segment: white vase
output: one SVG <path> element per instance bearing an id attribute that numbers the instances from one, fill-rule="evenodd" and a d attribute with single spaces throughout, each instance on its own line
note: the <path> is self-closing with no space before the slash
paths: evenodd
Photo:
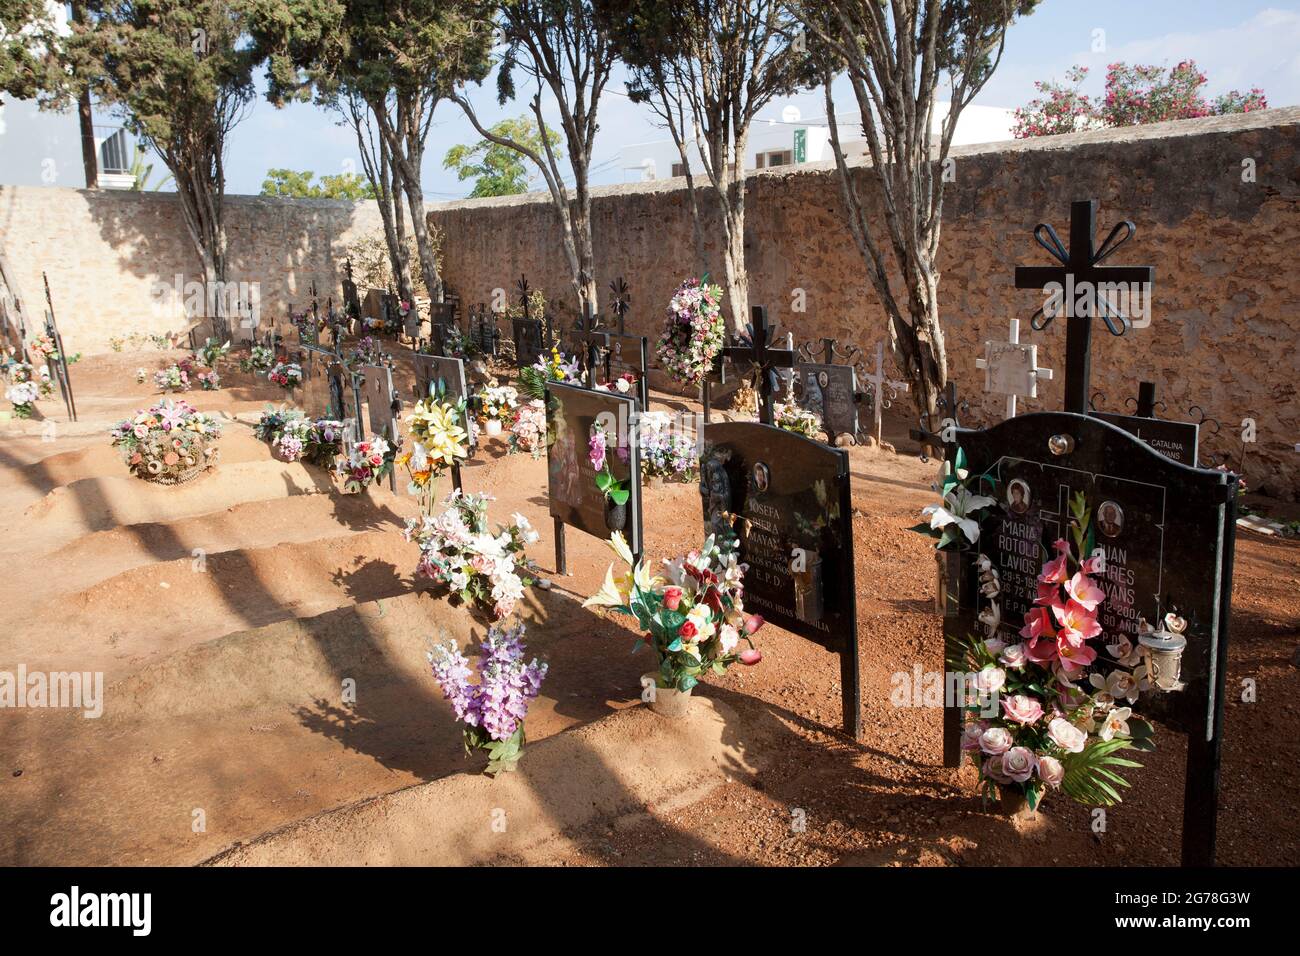
<path id="1" fill-rule="evenodd" d="M 642 682 L 643 687 L 654 690 L 648 704 L 652 712 L 671 719 L 680 719 L 689 713 L 692 701 L 691 690 L 679 691 L 673 688 L 654 686 L 657 675 L 656 671 L 643 675 Z"/>
<path id="2" fill-rule="evenodd" d="M 486 421 L 484 427 L 485 434 L 490 437 L 495 437 L 500 435 L 502 431 L 502 424 L 500 420 L 494 418 Z"/>

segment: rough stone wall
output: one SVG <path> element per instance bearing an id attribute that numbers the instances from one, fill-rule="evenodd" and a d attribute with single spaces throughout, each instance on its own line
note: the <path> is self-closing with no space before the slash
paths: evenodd
<path id="1" fill-rule="evenodd" d="M 28 313 L 39 321 L 44 309 L 42 270 L 47 274 L 59 326 L 68 349 L 88 353 L 108 351 L 110 336 L 175 332 L 188 328 L 182 298 L 154 296 L 157 281 L 174 287 L 178 272 L 185 282 L 202 279 L 175 194 L 85 190 L 49 187 L 0 187 L 0 246 L 14 273 Z M 285 322 L 289 304 L 302 309 L 310 283 L 315 279 L 323 302 L 330 295 L 340 302 L 345 245 L 355 237 L 382 228 L 376 203 L 232 196 L 225 199 L 229 250 L 228 282 L 260 283 L 261 321 Z"/>
<path id="2" fill-rule="evenodd" d="M 1031 236 L 1036 223 L 1047 220 L 1066 239 L 1071 200 L 1100 199 L 1098 242 L 1121 217 L 1134 220 L 1138 232 L 1108 263 L 1155 266 L 1152 325 L 1114 339 L 1099 322 L 1094 332 L 1092 387 L 1098 409 L 1122 411 L 1142 379 L 1156 382 L 1162 417 L 1198 419 L 1197 407 L 1221 425 L 1203 427 L 1203 458 L 1242 464 L 1242 420 L 1256 422 L 1256 442 L 1245 446 L 1245 469 L 1254 486 L 1285 497 L 1300 497 L 1300 396 L 1300 276 L 1293 265 L 1300 240 L 1300 107 L 953 150 L 955 178 L 946 192 L 940 256 L 940 298 L 947 339 L 949 368 L 976 421 L 991 421 L 1003 412 L 1004 398 L 983 393 L 983 373 L 975 367 L 986 339 L 1006 339 L 1009 318 L 1022 319 L 1022 341 L 1039 344 L 1039 363 L 1057 372 L 1026 410 L 1062 407 L 1065 338 L 1063 322 L 1037 333 L 1027 323 L 1043 297 L 1013 288 L 1015 264 L 1054 264 Z M 747 254 L 751 303 L 767 305 L 771 318 L 801 342 L 831 335 L 871 351 L 886 333 L 885 315 L 865 277 L 862 260 L 843 221 L 838 183 L 833 168 L 817 166 L 755 173 L 749 179 Z M 498 288 L 510 295 L 521 273 L 572 318 L 577 303 L 557 235 L 557 219 L 545 195 L 445 203 L 431 207 L 430 221 L 446 231 L 444 276 L 466 302 L 490 301 Z M 626 277 L 632 292 L 631 330 L 653 337 L 675 284 L 694 271 L 694 251 L 684 179 L 597 189 L 593 204 L 596 268 L 602 289 L 618 274 Z M 868 168 L 855 171 L 863 196 L 875 195 Z M 720 243 L 714 238 L 705 254 L 710 265 L 720 270 Z M 791 311 L 800 289 L 806 298 L 806 312 Z M 1243 160 L 1253 160 L 1254 182 L 1244 179 Z"/>

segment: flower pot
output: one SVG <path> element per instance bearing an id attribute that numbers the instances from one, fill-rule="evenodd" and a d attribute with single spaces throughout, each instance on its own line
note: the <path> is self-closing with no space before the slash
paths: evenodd
<path id="1" fill-rule="evenodd" d="M 493 418 L 486 421 L 484 427 L 485 434 L 489 437 L 496 437 L 500 435 L 502 431 L 502 424 L 500 420 Z"/>
<path id="2" fill-rule="evenodd" d="M 691 690 L 679 691 L 673 688 L 657 687 L 658 672 L 650 672 L 642 676 L 643 693 L 649 694 L 649 706 L 652 712 L 671 719 L 682 718 L 689 713 L 692 701 Z"/>
<path id="3" fill-rule="evenodd" d="M 998 809 L 1001 814 L 1016 820 L 1036 821 L 1038 817 L 1038 811 L 1041 807 L 1041 795 L 1038 807 L 1032 810 L 1029 807 L 1027 798 L 1022 791 L 1014 787 L 999 787 Z"/>
<path id="4" fill-rule="evenodd" d="M 613 531 L 620 531 L 625 528 L 627 521 L 627 503 L 617 504 L 611 499 L 606 499 L 605 508 L 605 517 L 607 528 Z"/>

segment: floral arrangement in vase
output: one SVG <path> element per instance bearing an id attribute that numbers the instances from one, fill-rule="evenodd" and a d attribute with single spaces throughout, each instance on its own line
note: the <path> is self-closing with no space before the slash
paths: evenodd
<path id="1" fill-rule="evenodd" d="M 635 563 L 624 536 L 616 532 L 608 543 L 627 571 L 616 576 L 614 565 L 609 566 L 602 588 L 584 602 L 584 607 L 603 606 L 635 618 L 643 633 L 633 648 L 648 646 L 658 662 L 654 680 L 656 701 L 665 691 L 689 694 L 706 672 L 721 674 L 734 663 L 757 664 L 763 656 L 753 644 L 752 636 L 763 624 L 762 616 L 746 614 L 743 601 L 743 578 L 748 566 L 740 563 L 736 550 L 719 548 L 711 534 L 700 549 L 663 563 L 662 574 L 655 574 L 642 563 Z"/>
<path id="2" fill-rule="evenodd" d="M 816 413 L 793 402 L 785 403 L 777 402 L 773 407 L 775 423 L 780 428 L 814 439 L 823 431 L 822 419 Z"/>
<path id="3" fill-rule="evenodd" d="M 360 493 L 365 488 L 378 482 L 390 472 L 395 462 L 397 448 L 381 437 L 375 436 L 367 440 L 356 442 L 346 451 L 346 456 L 335 465 L 336 471 L 343 478 L 344 493 Z"/>
<path id="4" fill-rule="evenodd" d="M 383 354 L 380 344 L 373 336 L 367 335 L 359 339 L 346 361 L 347 365 L 354 370 L 366 365 L 378 365 L 382 362 Z"/>
<path id="5" fill-rule="evenodd" d="M 220 389 L 220 379 L 219 375 L 215 369 L 206 369 L 197 373 L 196 378 L 202 390 L 207 390 L 214 391 Z"/>
<path id="6" fill-rule="evenodd" d="M 283 406 L 277 408 L 268 406 L 254 426 L 254 436 L 272 445 L 276 457 L 287 462 L 302 460 L 323 467 L 332 469 L 336 458 L 341 453 L 346 426 L 344 422 L 328 419 L 309 420 L 303 411 Z"/>
<path id="7" fill-rule="evenodd" d="M 408 520 L 405 537 L 419 545 L 421 553 L 416 574 L 447 587 L 453 596 L 465 605 L 475 607 L 500 620 L 512 613 L 525 588 L 537 583 L 536 567 L 526 554 L 527 546 L 536 542 L 539 536 L 525 516 L 515 513 L 509 524 L 490 534 L 487 525 L 487 507 L 493 496 L 485 494 L 470 495 L 454 490 L 444 501 L 448 509 L 436 516 L 426 515 Z"/>
<path id="8" fill-rule="evenodd" d="M 247 373 L 254 372 L 267 371 L 274 367 L 276 362 L 274 349 L 260 345 L 252 345 L 249 358 L 239 360 L 240 370 Z"/>
<path id="9" fill-rule="evenodd" d="M 409 431 L 412 441 L 411 451 L 399 455 L 397 461 L 406 467 L 410 476 L 409 493 L 422 497 L 425 511 L 431 505 L 438 479 L 455 464 L 466 459 L 468 455 L 468 436 L 461 423 L 465 421 L 465 404 L 463 400 L 453 403 L 445 401 L 445 390 L 440 386 L 429 396 L 416 402 L 409 415 Z"/>
<path id="10" fill-rule="evenodd" d="M 700 460 L 699 441 L 674 427 L 672 419 L 668 412 L 658 411 L 641 412 L 637 419 L 637 431 L 643 475 L 675 481 L 692 482 L 698 479 Z"/>
<path id="11" fill-rule="evenodd" d="M 496 384 L 495 378 L 480 390 L 477 396 L 479 417 L 483 421 L 486 434 L 493 437 L 502 433 L 503 426 L 511 422 L 518 407 L 518 392 L 513 386 Z"/>
<path id="12" fill-rule="evenodd" d="M 509 453 L 529 452 L 535 460 L 540 457 L 545 447 L 546 419 L 544 402 L 540 399 L 531 399 L 521 404 L 515 409 L 510 428 Z"/>
<path id="13" fill-rule="evenodd" d="M 588 458 L 593 469 L 596 473 L 595 482 L 606 501 L 606 524 L 612 530 L 620 531 L 626 524 L 626 506 L 630 496 L 630 479 L 619 479 L 611 471 L 608 453 L 608 438 L 605 427 L 598 421 L 591 426 L 588 445 Z M 614 452 L 624 464 L 630 459 L 629 451 L 625 446 L 617 445 Z"/>
<path id="14" fill-rule="evenodd" d="M 35 412 L 35 403 L 40 395 L 40 388 L 37 383 L 29 380 L 15 382 L 7 388 L 5 398 L 13 404 L 13 413 L 15 417 L 28 420 Z"/>
<path id="15" fill-rule="evenodd" d="M 166 399 L 145 410 L 138 412 L 135 417 L 121 422 L 110 431 L 112 442 L 133 474 L 145 480 L 167 484 L 176 484 L 189 480 L 216 463 L 218 452 L 216 441 L 221 435 L 221 425 L 215 418 L 199 412 L 187 402 Z"/>
<path id="16" fill-rule="evenodd" d="M 989 636 L 969 638 L 962 649 L 965 659 L 953 664 L 972 672 L 977 701 L 969 705 L 962 746 L 976 761 L 986 795 L 1025 801 L 1031 811 L 1036 810 L 1047 792 L 1056 790 L 1087 806 L 1109 806 L 1121 801 L 1119 789 L 1130 786 L 1116 771 L 1142 765 L 1119 755 L 1124 750 L 1154 751 L 1153 727 L 1134 716 L 1132 706 L 1150 685 L 1142 655 L 1123 634 L 1104 638 L 1098 612 L 1107 595 L 1096 579 L 1106 571 L 1103 550 L 1092 551 L 1095 540 L 1091 511 L 1082 492 L 1070 499 L 1070 540 L 1057 540 L 1037 579 L 1037 596 L 1013 644 L 1002 637 L 999 575 L 986 557 L 980 556 L 981 593 L 990 603 L 979 616 Z M 991 701 L 1000 705 L 1001 714 L 987 716 Z"/>
<path id="17" fill-rule="evenodd" d="M 656 346 L 656 354 L 660 367 L 674 379 L 689 387 L 698 387 L 711 369 L 725 341 L 725 322 L 720 309 L 722 290 L 720 286 L 707 283 L 707 276 L 704 281 L 688 279 L 676 290 L 668 306 L 665 326 Z"/>
<path id="18" fill-rule="evenodd" d="M 287 390 L 291 390 L 301 385 L 303 378 L 303 373 L 300 365 L 296 363 L 277 362 L 268 374 L 268 380 Z"/>
<path id="19" fill-rule="evenodd" d="M 428 656 L 434 677 L 458 719 L 464 724 L 463 737 L 467 757 L 476 751 L 484 751 L 489 759 L 486 772 L 492 774 L 515 769 L 525 744 L 524 722 L 530 702 L 537 697 L 549 666 L 535 659 L 525 664 L 524 624 L 508 627 L 490 626 L 480 645 L 476 682 L 470 681 L 474 673 L 468 660 L 453 639 L 435 646 Z"/>

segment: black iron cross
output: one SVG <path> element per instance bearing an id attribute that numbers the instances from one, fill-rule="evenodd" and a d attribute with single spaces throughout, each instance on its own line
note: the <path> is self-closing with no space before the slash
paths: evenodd
<path id="1" fill-rule="evenodd" d="M 1134 235 L 1136 226 L 1129 220 L 1116 225 L 1099 247 L 1095 246 L 1097 200 L 1073 201 L 1071 209 L 1070 242 L 1068 251 L 1051 225 L 1040 223 L 1034 230 L 1034 239 L 1060 262 L 1061 266 L 1016 266 L 1015 287 L 1023 289 L 1043 289 L 1055 283 L 1062 307 L 1048 313 L 1045 306 L 1036 311 L 1030 321 L 1035 330 L 1044 330 L 1061 311 L 1067 316 L 1067 338 L 1065 396 L 1065 411 L 1086 413 L 1090 372 L 1091 323 L 1094 318 L 1102 318 L 1112 335 L 1121 335 L 1132 323 L 1108 301 L 1108 290 L 1137 290 L 1137 295 L 1149 298 L 1154 276 L 1154 267 L 1129 266 L 1101 267 L 1101 263 Z M 1090 292 L 1093 306 L 1079 309 L 1076 303 L 1077 293 Z"/>
<path id="2" fill-rule="evenodd" d="M 774 424 L 773 394 L 777 389 L 777 368 L 792 369 L 796 366 L 796 354 L 792 349 L 771 348 L 774 331 L 768 324 L 766 312 L 764 306 L 752 306 L 751 311 L 751 323 L 746 326 L 746 333 L 739 344 L 722 347 L 720 357 L 750 362 L 757 370 L 760 401 L 760 421 L 770 425 Z"/>
<path id="3" fill-rule="evenodd" d="M 617 318 L 617 330 L 619 335 L 625 334 L 625 320 L 630 307 L 630 292 L 624 278 L 621 276 L 610 283 L 611 301 L 611 310 Z"/>
<path id="4" fill-rule="evenodd" d="M 836 339 L 831 337 L 822 337 L 820 351 L 810 340 L 798 348 L 802 357 L 810 363 L 816 361 L 816 356 L 820 355 L 821 364 L 835 365 L 838 359 L 843 360 L 837 364 L 852 365 L 856 363 L 861 350 L 856 346 L 851 344 L 845 347 L 841 347 Z"/>
<path id="5" fill-rule="evenodd" d="M 530 287 L 525 275 L 521 275 L 516 287 L 520 297 L 519 300 L 524 312 L 524 318 L 530 318 Z"/>

